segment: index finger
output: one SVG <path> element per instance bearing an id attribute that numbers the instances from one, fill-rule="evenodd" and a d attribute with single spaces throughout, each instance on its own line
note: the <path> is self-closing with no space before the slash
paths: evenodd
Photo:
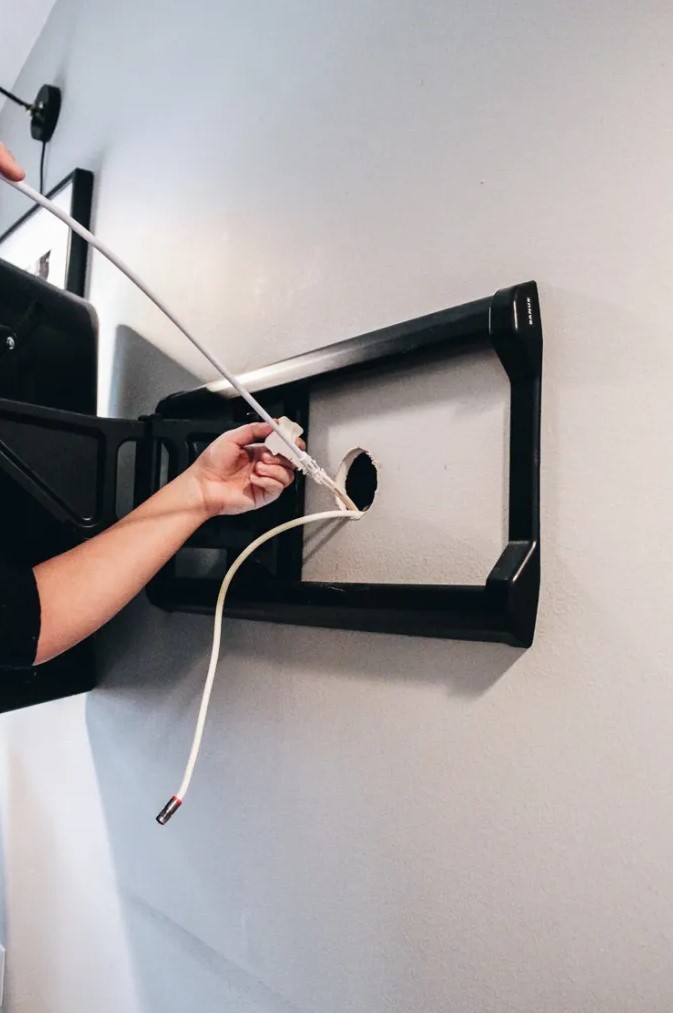
<path id="1" fill-rule="evenodd" d="M 271 426 L 266 423 L 260 422 L 255 422 L 243 426 L 239 428 L 226 433 L 226 437 L 237 445 L 242 447 L 256 440 L 265 439 L 273 431 Z"/>
<path id="2" fill-rule="evenodd" d="M 25 178 L 25 173 L 6 146 L 0 142 L 0 175 L 13 182 L 19 182 Z"/>

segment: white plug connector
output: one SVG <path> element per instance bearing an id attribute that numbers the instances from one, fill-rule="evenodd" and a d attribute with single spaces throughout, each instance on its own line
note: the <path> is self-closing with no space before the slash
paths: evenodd
<path id="1" fill-rule="evenodd" d="M 298 446 L 294 454 L 288 449 L 287 440 L 282 439 L 275 430 L 265 439 L 265 445 L 270 452 L 276 456 L 283 456 L 297 467 L 305 474 L 307 470 L 307 465 L 302 459 L 301 452 Z M 290 440 L 293 446 L 302 435 L 304 431 L 300 425 L 286 417 L 282 417 L 277 420 L 279 428 Z"/>
<path id="2" fill-rule="evenodd" d="M 312 478 L 316 483 L 329 489 L 335 496 L 339 504 L 343 506 L 347 511 L 359 513 L 359 509 L 342 488 L 310 456 L 299 449 L 294 453 L 288 452 L 288 443 L 296 444 L 296 440 L 301 437 L 304 431 L 300 425 L 286 417 L 282 417 L 277 420 L 277 425 L 283 434 L 283 438 L 275 431 L 270 434 L 265 441 L 265 445 L 269 451 L 275 455 L 280 455 L 291 461 L 302 473 Z"/>

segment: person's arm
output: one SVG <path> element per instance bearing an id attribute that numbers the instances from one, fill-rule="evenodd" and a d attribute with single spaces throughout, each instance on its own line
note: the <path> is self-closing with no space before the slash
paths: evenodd
<path id="1" fill-rule="evenodd" d="M 247 447 L 252 441 L 263 439 L 272 432 L 268 425 L 260 423 L 249 425 L 220 437 L 201 456 L 193 466 L 110 529 L 68 552 L 37 566 L 34 571 L 41 606 L 41 625 L 35 664 L 41 664 L 72 647 L 93 633 L 128 603 L 175 553 L 200 525 L 213 516 L 242 513 L 272 503 L 293 480 L 294 470 L 285 458 L 273 456 L 263 446 Z"/>
<path id="2" fill-rule="evenodd" d="M 110 529 L 66 553 L 37 566 L 33 571 L 39 597 L 40 627 L 35 663 L 40 665 L 72 647 L 96 631 L 130 601 L 204 522 L 215 515 L 241 513 L 272 503 L 293 480 L 293 468 L 285 458 L 273 456 L 263 447 L 250 448 L 245 445 L 269 436 L 272 427 L 261 423 L 247 426 L 218 438 L 191 468 Z M 21 181 L 26 175 L 6 147 L 0 142 L 0 174 L 10 180 Z M 17 637 L 16 657 L 28 652 L 31 637 Z M 24 598 L 35 611 L 28 586 Z M 20 602 L 13 602 L 15 614 Z"/>
<path id="3" fill-rule="evenodd" d="M 62 653 L 94 632 L 111 618 L 132 599 L 209 516 L 199 498 L 198 489 L 185 473 L 107 531 L 67 552 L 37 566 L 34 570 L 41 610 L 41 623 L 35 664 L 41 664 Z"/>

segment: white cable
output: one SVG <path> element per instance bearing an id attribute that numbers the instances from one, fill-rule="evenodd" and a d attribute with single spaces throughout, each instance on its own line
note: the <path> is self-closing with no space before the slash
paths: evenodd
<path id="1" fill-rule="evenodd" d="M 125 264 L 112 250 L 74 219 L 51 201 L 24 182 L 14 182 L 0 175 L 0 179 L 6 182 L 54 215 L 101 253 L 147 296 L 150 300 L 182 333 L 202 354 L 250 406 L 278 435 L 295 456 L 299 457 L 301 467 L 320 484 L 327 486 L 351 509 L 345 501 L 342 492 L 327 474 L 308 453 L 299 450 L 287 435 L 270 415 L 213 354 L 192 334 L 188 330 L 170 310 L 165 303 L 148 288 L 134 271 Z"/>
<path id="2" fill-rule="evenodd" d="M 226 574 L 222 582 L 216 604 L 212 650 L 191 750 L 180 788 L 157 817 L 157 822 L 161 825 L 165 825 L 181 805 L 189 788 L 200 749 L 220 652 L 223 614 L 227 594 L 234 577 L 244 562 L 264 543 L 281 534 L 306 524 L 332 520 L 360 520 L 364 514 L 360 512 L 329 511 L 297 518 L 282 524 L 261 535 L 254 541 L 239 555 Z"/>
<path id="3" fill-rule="evenodd" d="M 291 452 L 291 460 L 298 460 L 301 468 L 318 483 L 330 489 L 346 507 L 346 511 L 329 511 L 297 518 L 276 527 L 257 538 L 238 557 L 227 573 L 222 583 L 216 605 L 212 651 L 191 751 L 180 789 L 156 818 L 163 826 L 181 805 L 191 781 L 201 744 L 220 651 L 223 611 L 227 593 L 234 577 L 244 562 L 264 543 L 285 532 L 310 523 L 332 520 L 359 520 L 363 515 L 348 496 L 309 454 L 299 449 L 293 440 L 229 371 L 179 320 L 170 310 L 116 254 L 88 230 L 48 199 L 24 182 L 14 182 L 0 175 L 0 179 L 6 182 L 55 216 L 102 254 L 148 297 L 153 304 L 169 319 L 281 439 Z"/>

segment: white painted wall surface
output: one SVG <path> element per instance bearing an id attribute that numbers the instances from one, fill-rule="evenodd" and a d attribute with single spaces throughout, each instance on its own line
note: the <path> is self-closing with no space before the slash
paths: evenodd
<path id="1" fill-rule="evenodd" d="M 7 90 L 12 91 L 12 87 L 17 76 L 20 72 L 54 5 L 55 0 L 23 0 L 19 3 L 14 0 L 0 0 L 0 83 Z M 31 93 L 17 95 L 24 101 L 30 103 L 34 100 L 41 84 L 46 82 L 41 82 Z M 0 94 L 0 111 L 8 100 Z"/>
<path id="2" fill-rule="evenodd" d="M 152 820 L 181 773 L 208 651 L 209 620 L 159 614 L 141 600 L 110 628 L 102 644 L 104 682 L 92 695 L 1 718 L 3 916 L 9 1013 L 286 1013 L 669 1013 L 672 1004 L 673 692 L 669 645 L 673 591 L 670 296 L 673 262 L 672 7 L 657 1 L 582 4 L 364 2 L 306 3 L 122 0 L 93 4 L 60 0 L 18 83 L 28 93 L 48 78 L 64 87 L 64 114 L 47 163 L 52 185 L 77 165 L 96 171 L 95 226 L 238 371 L 534 278 L 541 288 L 546 343 L 543 442 L 543 590 L 536 645 L 529 651 L 230 623 L 202 760 L 188 805 L 164 832 Z M 396 401 L 387 387 L 371 412 L 359 401 L 341 421 L 322 402 L 314 447 L 333 465 L 352 440 L 374 442 L 390 485 L 358 547 L 336 542 L 311 567 L 380 570 L 391 537 L 403 547 L 388 562 L 408 578 L 419 563 L 478 580 L 502 537 L 504 384 L 488 360 L 470 370 L 408 381 Z M 211 377 L 183 340 L 108 265 L 95 261 L 89 291 L 102 319 L 101 409 L 136 415 L 194 376 Z M 35 176 L 39 154 L 18 111 L 4 109 L 0 131 Z M 416 450 L 404 457 L 402 480 L 391 447 L 411 404 L 418 405 Z M 428 418 L 447 425 L 446 472 L 434 472 L 438 446 L 424 440 Z M 0 223 L 7 224 L 25 208 L 16 195 L 0 190 Z M 424 476 L 422 503 L 409 495 L 415 471 Z M 408 522 L 394 528 L 392 487 Z"/>

